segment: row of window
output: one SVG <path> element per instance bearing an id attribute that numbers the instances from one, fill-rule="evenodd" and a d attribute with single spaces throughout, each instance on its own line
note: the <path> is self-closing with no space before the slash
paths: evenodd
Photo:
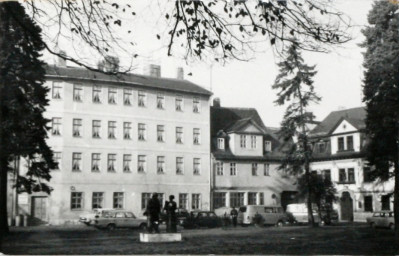
<path id="1" fill-rule="evenodd" d="M 381 210 L 385 210 L 387 211 L 391 210 L 391 195 L 387 194 L 389 195 L 382 195 L 381 198 Z M 373 204 L 373 196 L 369 195 L 371 196 L 364 196 L 364 211 L 367 212 L 372 212 L 374 211 Z M 359 208 L 361 208 L 361 201 L 359 201 Z"/>
<path id="2" fill-rule="evenodd" d="M 240 147 L 242 148 L 246 148 L 247 146 L 247 135 L 240 135 Z M 217 141 L 217 148 L 223 150 L 225 149 L 225 139 L 223 138 L 218 138 Z M 256 140 L 256 136 L 252 135 L 250 137 L 250 144 L 252 149 L 255 149 L 257 146 Z M 271 152 L 272 150 L 271 145 L 272 147 L 271 141 L 265 141 L 265 151 L 267 152 Z"/>
<path id="3" fill-rule="evenodd" d="M 84 210 L 84 192 L 71 192 L 71 210 Z M 105 203 L 105 192 L 92 192 L 91 201 L 91 209 L 102 208 L 106 208 L 107 206 Z M 113 192 L 112 197 L 112 208 L 117 209 L 125 209 L 125 192 Z M 189 193 L 179 193 L 178 200 L 178 204 L 179 208 L 183 208 L 189 210 Z M 191 196 L 191 209 L 194 210 L 201 209 L 201 194 L 197 193 L 193 193 Z M 152 194 L 150 193 L 141 193 L 141 209 L 146 209 L 148 202 L 151 198 Z M 164 205 L 164 193 L 158 193 L 158 198 L 162 206 Z"/>
<path id="4" fill-rule="evenodd" d="M 103 96 L 103 88 L 99 86 L 92 86 L 92 103 L 101 103 L 104 101 Z M 73 84 L 73 100 L 76 102 L 82 102 L 84 94 L 83 85 L 81 84 Z M 63 99 L 63 88 L 61 82 L 53 82 L 52 93 L 52 99 Z M 133 106 L 133 89 L 123 88 L 123 104 L 126 106 Z M 108 97 L 107 102 L 110 104 L 118 104 L 117 99 L 118 89 L 114 87 L 108 87 Z M 138 101 L 137 103 L 139 107 L 147 107 L 147 93 L 144 91 L 137 91 L 137 97 Z M 157 94 L 156 107 L 158 109 L 165 109 L 165 96 L 162 92 Z M 183 111 L 184 105 L 183 96 L 177 95 L 175 98 L 175 111 Z M 199 97 L 193 97 L 193 113 L 200 113 L 200 101 Z"/>
<path id="5" fill-rule="evenodd" d="M 229 192 L 230 207 L 239 207 L 244 205 L 244 199 L 245 193 L 243 192 Z M 213 195 L 213 205 L 215 209 L 221 207 L 225 207 L 227 203 L 227 192 L 214 192 Z M 262 192 L 248 192 L 248 205 L 264 205 L 264 193 Z"/>
<path id="6" fill-rule="evenodd" d="M 225 172 L 224 171 L 224 163 L 222 162 L 216 162 L 216 175 L 221 176 L 223 176 Z M 230 176 L 237 176 L 237 164 L 235 163 L 229 163 L 229 170 Z M 252 163 L 251 166 L 252 176 L 258 176 L 259 174 L 259 172 L 258 163 Z M 263 164 L 263 175 L 266 176 L 270 176 L 270 165 L 268 164 Z"/>
<path id="7" fill-rule="evenodd" d="M 83 134 L 83 130 L 82 119 L 73 119 L 73 124 L 72 133 L 73 137 L 81 138 Z M 61 136 L 62 118 L 52 118 L 52 128 L 51 132 L 53 136 L 54 135 Z M 92 138 L 101 138 L 101 120 L 92 120 Z M 123 139 L 127 140 L 132 139 L 132 122 L 123 122 Z M 108 130 L 107 137 L 110 139 L 116 139 L 117 137 L 116 133 L 117 127 L 116 121 L 108 121 Z M 138 123 L 138 140 L 143 141 L 147 140 L 147 125 L 142 123 Z M 158 142 L 165 142 L 166 135 L 165 134 L 165 125 L 157 125 L 157 134 L 156 134 Z M 183 127 L 176 127 L 175 132 L 175 142 L 178 144 L 183 144 L 184 140 L 183 131 Z M 193 144 L 199 145 L 201 141 L 201 133 L 200 128 L 193 128 Z"/>
<path id="8" fill-rule="evenodd" d="M 101 153 L 91 153 L 91 172 L 101 172 Z M 83 170 L 82 161 L 82 153 L 72 153 L 72 171 L 79 172 Z M 112 173 L 117 171 L 116 165 L 117 161 L 117 154 L 107 154 L 107 171 Z M 137 162 L 137 173 L 147 173 L 147 159 L 146 155 L 138 155 Z M 123 154 L 123 173 L 130 173 L 133 171 L 132 164 L 132 154 Z M 166 163 L 165 156 L 157 156 L 157 162 L 156 169 L 157 174 L 164 174 L 166 171 Z M 176 157 L 176 170 L 176 174 L 183 175 L 185 172 L 184 157 Z M 193 175 L 201 175 L 201 158 L 193 158 Z M 60 165 L 62 156 L 61 152 L 54 152 L 54 160 Z"/>

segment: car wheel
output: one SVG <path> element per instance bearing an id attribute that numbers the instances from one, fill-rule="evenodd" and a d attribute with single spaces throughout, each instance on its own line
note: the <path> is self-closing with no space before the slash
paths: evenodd
<path id="1" fill-rule="evenodd" d="M 282 221 L 278 221 L 276 225 L 278 227 L 282 227 L 283 226 L 283 222 Z"/>
<path id="2" fill-rule="evenodd" d="M 107 227 L 108 230 L 114 230 L 116 228 L 115 225 L 116 224 L 108 224 Z"/>
<path id="3" fill-rule="evenodd" d="M 376 228 L 376 226 L 374 222 L 372 222 L 371 224 L 370 222 L 370 227 L 374 229 Z"/>
<path id="4" fill-rule="evenodd" d="M 392 231 L 393 230 L 395 229 L 395 225 L 392 223 L 390 223 L 389 227 Z"/>
<path id="5" fill-rule="evenodd" d="M 147 230 L 147 224 L 145 223 L 141 223 L 139 227 L 139 229 L 144 231 Z"/>

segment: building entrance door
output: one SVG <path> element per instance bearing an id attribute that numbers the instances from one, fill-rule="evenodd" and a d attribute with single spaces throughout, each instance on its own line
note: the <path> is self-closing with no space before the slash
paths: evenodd
<path id="1" fill-rule="evenodd" d="M 33 224 L 41 224 L 46 222 L 47 220 L 47 197 L 32 197 L 32 212 Z"/>
<path id="2" fill-rule="evenodd" d="M 341 197 L 340 200 L 341 219 L 343 221 L 353 221 L 353 200 L 351 197 L 349 192 L 343 192 Z"/>

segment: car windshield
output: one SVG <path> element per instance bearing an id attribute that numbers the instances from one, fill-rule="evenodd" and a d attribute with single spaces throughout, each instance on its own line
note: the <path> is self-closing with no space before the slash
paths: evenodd
<path id="1" fill-rule="evenodd" d="M 130 212 L 126 212 L 125 214 L 127 218 L 135 218 L 135 215 L 134 214 Z"/>

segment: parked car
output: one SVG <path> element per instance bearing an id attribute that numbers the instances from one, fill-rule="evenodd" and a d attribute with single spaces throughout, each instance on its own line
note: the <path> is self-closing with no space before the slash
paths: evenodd
<path id="1" fill-rule="evenodd" d="M 339 219 L 338 212 L 337 210 L 333 209 L 324 209 L 320 211 L 321 219 L 321 224 L 331 225 L 333 223 L 337 223 Z"/>
<path id="2" fill-rule="evenodd" d="M 83 214 L 79 216 L 79 222 L 81 222 L 87 225 L 89 225 L 93 224 L 96 217 L 97 216 L 101 216 L 102 212 L 105 211 L 114 210 L 110 208 L 95 208 L 90 212 Z"/>
<path id="3" fill-rule="evenodd" d="M 237 220 L 238 224 L 245 225 L 253 224 L 272 225 L 282 226 L 285 224 L 290 223 L 290 216 L 286 214 L 281 206 L 254 205 L 248 205 L 244 206 L 241 206 L 238 211 L 238 216 Z"/>
<path id="4" fill-rule="evenodd" d="M 186 209 L 182 208 L 177 208 L 175 212 L 176 212 L 177 222 L 178 225 L 183 225 L 184 220 L 188 218 L 189 217 L 189 213 Z M 168 217 L 166 211 L 167 210 L 162 210 L 160 216 L 160 220 L 163 224 L 164 221 L 166 223 Z"/>
<path id="5" fill-rule="evenodd" d="M 104 210 L 100 216 L 96 217 L 94 222 L 94 226 L 98 228 L 106 228 L 109 230 L 113 230 L 116 228 L 139 228 L 143 230 L 147 228 L 147 222 L 146 218 L 137 218 L 132 212 L 124 210 Z"/>
<path id="6" fill-rule="evenodd" d="M 390 211 L 381 211 L 379 212 L 374 212 L 373 216 L 371 217 L 366 218 L 367 222 L 372 228 L 381 227 L 387 227 L 391 229 L 395 229 L 394 213 Z"/>
<path id="7" fill-rule="evenodd" d="M 214 209 L 215 214 L 219 217 L 223 218 L 224 217 L 230 217 L 231 210 L 234 208 L 231 207 L 219 207 L 221 208 Z"/>
<path id="8" fill-rule="evenodd" d="M 221 220 L 214 212 L 210 211 L 192 211 L 187 219 L 184 220 L 182 226 L 185 228 L 190 228 L 207 227 L 209 228 L 220 227 L 222 224 Z"/>
<path id="9" fill-rule="evenodd" d="M 290 215 L 291 215 L 294 220 L 294 223 L 308 223 L 308 211 L 307 204 L 305 203 L 300 203 L 296 204 L 288 204 L 286 210 L 286 212 Z M 319 223 L 324 224 L 324 222 L 321 222 L 319 215 L 316 209 L 316 205 L 315 204 L 312 208 L 314 221 L 315 223 Z"/>

